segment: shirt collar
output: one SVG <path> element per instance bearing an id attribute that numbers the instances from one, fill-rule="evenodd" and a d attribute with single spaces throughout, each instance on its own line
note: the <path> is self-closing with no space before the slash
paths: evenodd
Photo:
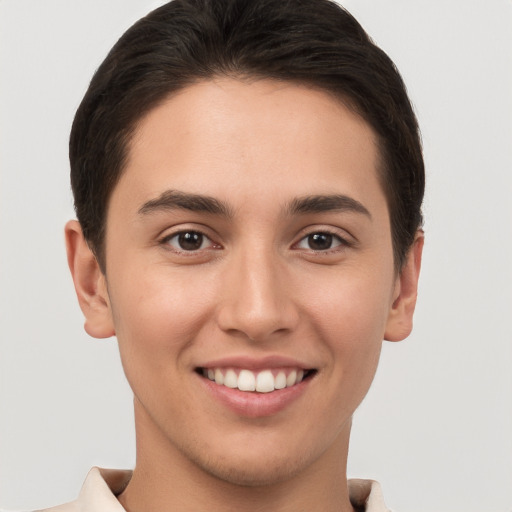
<path id="1" fill-rule="evenodd" d="M 385 504 L 381 487 L 377 481 L 360 479 L 350 479 L 348 481 L 349 495 L 351 503 L 355 508 L 360 509 L 366 512 L 390 512 Z"/>
<path id="2" fill-rule="evenodd" d="M 126 512 L 116 498 L 125 488 L 130 480 L 132 472 L 127 470 L 117 470 L 94 467 L 90 471 L 84 483 L 78 499 L 82 512 Z M 366 512 L 389 512 L 384 502 L 381 487 L 377 481 L 358 479 L 350 479 L 348 483 L 350 500 L 353 506 Z"/>
<path id="3" fill-rule="evenodd" d="M 83 485 L 78 499 L 82 512 L 95 512 L 99 511 L 106 512 L 125 512 L 125 510 L 116 498 L 124 489 L 131 478 L 132 472 L 127 470 L 116 470 L 93 467 L 89 472 Z"/>

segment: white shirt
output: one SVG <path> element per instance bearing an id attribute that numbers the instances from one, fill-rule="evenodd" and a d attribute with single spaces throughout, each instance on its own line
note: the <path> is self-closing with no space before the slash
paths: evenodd
<path id="1" fill-rule="evenodd" d="M 125 489 L 133 472 L 126 470 L 103 469 L 94 467 L 89 472 L 77 500 L 66 504 L 50 508 L 40 512 L 126 512 L 119 502 L 116 497 Z M 353 506 L 368 512 L 390 512 L 385 505 L 380 484 L 373 480 L 351 479 L 348 483 L 350 500 Z"/>

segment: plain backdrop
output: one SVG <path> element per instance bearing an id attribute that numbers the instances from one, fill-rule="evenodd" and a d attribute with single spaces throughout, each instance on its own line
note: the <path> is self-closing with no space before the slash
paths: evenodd
<path id="1" fill-rule="evenodd" d="M 423 134 L 428 181 L 425 209 L 426 245 L 414 334 L 400 344 L 385 343 L 381 363 L 373 388 L 355 416 L 348 475 L 380 480 L 388 506 L 397 511 L 434 512 L 512 511 L 512 6 L 511 0 L 346 0 L 345 5 L 400 68 L 416 108 Z M 74 215 L 68 181 L 67 141 L 74 112 L 96 67 L 123 31 L 142 15 L 164 2 L 145 0 L 0 0 L 0 506 L 10 509 L 39 508 L 74 499 L 90 466 L 133 467 L 134 439 L 131 396 L 120 366 L 115 340 L 92 340 L 82 331 L 83 322 L 66 265 L 62 225 Z"/>

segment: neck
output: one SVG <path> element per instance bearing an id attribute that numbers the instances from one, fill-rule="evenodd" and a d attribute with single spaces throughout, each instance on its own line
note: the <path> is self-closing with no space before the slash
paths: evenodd
<path id="1" fill-rule="evenodd" d="M 191 512 L 210 510 L 217 512 L 255 512 L 265 510 L 276 512 L 296 512 L 302 510 L 329 512 L 353 512 L 348 495 L 346 469 L 350 424 L 344 426 L 332 446 L 313 462 L 295 473 L 254 485 L 237 483 L 214 475 L 186 456 L 142 413 L 136 409 L 137 443 L 137 462 L 131 481 L 118 499 L 127 512 L 166 512 L 170 511 Z"/>

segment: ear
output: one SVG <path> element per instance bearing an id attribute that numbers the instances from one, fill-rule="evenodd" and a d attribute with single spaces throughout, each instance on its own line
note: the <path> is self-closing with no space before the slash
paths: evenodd
<path id="1" fill-rule="evenodd" d="M 416 303 L 418 284 L 424 241 L 424 234 L 422 230 L 418 230 L 416 234 L 415 239 L 406 257 L 406 260 L 400 273 L 396 279 L 395 289 L 393 297 L 394 300 L 388 317 L 384 339 L 388 341 L 400 341 L 406 338 L 410 334 L 413 324 L 413 316 Z"/>
<path id="2" fill-rule="evenodd" d="M 85 317 L 84 328 L 89 335 L 96 338 L 106 338 L 114 335 L 115 333 L 105 276 L 102 272 L 96 258 L 84 239 L 80 224 L 73 220 L 67 223 L 65 227 L 65 237 L 68 263 L 74 283 L 75 289 L 81 309 Z"/>

